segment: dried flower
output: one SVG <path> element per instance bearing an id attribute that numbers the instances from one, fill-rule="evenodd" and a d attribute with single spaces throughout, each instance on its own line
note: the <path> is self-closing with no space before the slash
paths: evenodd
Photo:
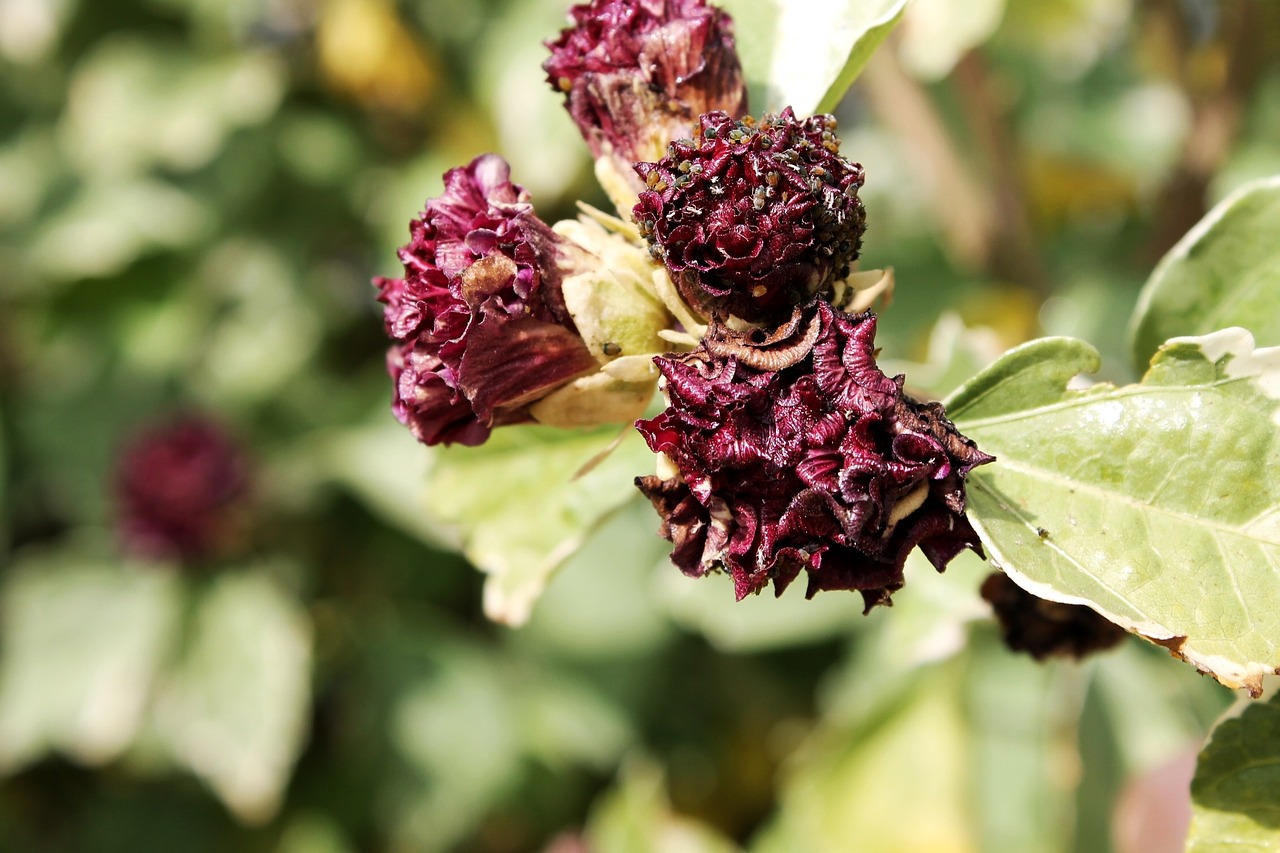
<path id="1" fill-rule="evenodd" d="M 903 566 L 909 550 L 918 545 L 939 571 L 966 546 L 981 554 L 980 543 L 965 516 L 964 477 L 971 468 L 991 460 L 947 420 L 940 404 L 916 402 L 902 393 L 902 377 L 890 380 L 876 366 L 873 345 L 876 321 L 873 314 L 847 315 L 817 300 L 769 335 L 759 330 L 736 332 L 714 320 L 700 347 L 691 353 L 657 358 L 670 406 L 655 418 L 636 423 L 651 449 L 669 458 L 678 476 L 637 478 L 637 484 L 662 516 L 661 534 L 673 542 L 673 562 L 693 577 L 721 569 L 731 572 L 739 600 L 771 583 L 779 595 L 804 569 L 808 574 L 807 596 L 828 589 L 859 589 L 868 608 L 885 602 L 903 584 Z"/>
<path id="2" fill-rule="evenodd" d="M 189 415 L 145 429 L 130 440 L 120 456 L 115 485 L 119 532 L 127 551 L 143 556 L 161 558 L 200 559 L 221 550 L 233 539 L 249 481 L 246 459 L 238 446 L 219 426 L 201 417 Z"/>
<path id="3" fill-rule="evenodd" d="M 402 279 L 376 279 L 387 331 L 395 342 L 388 355 L 388 368 L 395 382 L 394 413 L 423 443 L 476 445 L 486 440 L 494 426 L 529 421 L 528 406 L 560 386 L 599 366 L 576 331 L 560 291 L 561 280 L 589 260 L 584 251 L 560 237 L 535 214 L 524 189 L 509 181 L 509 167 L 503 159 L 491 153 L 446 173 L 444 195 L 428 201 L 420 218 L 410 223 L 411 241 L 398 252 L 406 273 Z"/>
<path id="4" fill-rule="evenodd" d="M 727 14 L 699 0 L 595 0 L 570 8 L 572 25 L 546 44 L 552 53 L 543 65 L 551 85 L 566 96 L 566 106 L 598 161 L 608 163 L 613 174 L 630 183 L 632 196 L 643 188 L 630 169 L 634 162 L 659 158 L 671 140 L 689 135 L 699 114 L 719 109 L 737 117 L 746 110 L 746 90 Z"/>
<path id="5" fill-rule="evenodd" d="M 1013 651 L 1025 651 L 1038 661 L 1053 657 L 1069 657 L 1077 659 L 1114 647 L 1126 636 L 1126 630 L 1106 619 L 1089 607 L 1045 600 L 1029 593 L 1002 572 L 994 572 L 984 582 L 980 590 L 982 597 L 991 604 L 998 621 L 1005 644 Z"/>
<path id="6" fill-rule="evenodd" d="M 799 121 L 789 107 L 780 114 L 739 121 L 720 111 L 702 116 L 693 139 L 674 141 L 661 161 L 635 165 L 646 185 L 633 214 L 656 259 L 665 264 L 685 301 L 705 315 L 734 315 L 750 322 L 780 322 L 816 294 L 829 295 L 835 282 L 847 276 L 860 248 L 866 217 L 858 192 L 865 180 L 862 168 L 839 155 L 832 116 L 817 116 Z"/>

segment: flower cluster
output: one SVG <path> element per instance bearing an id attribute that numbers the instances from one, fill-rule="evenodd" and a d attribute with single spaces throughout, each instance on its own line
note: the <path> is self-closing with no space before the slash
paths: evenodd
<path id="1" fill-rule="evenodd" d="M 964 548 L 983 553 L 965 514 L 965 476 L 990 458 L 956 431 L 939 404 L 914 401 L 875 365 L 875 315 L 857 314 L 870 292 L 892 285 L 892 278 L 854 272 L 866 224 L 862 167 L 840 155 L 833 116 L 797 117 L 791 107 L 756 120 L 746 114 L 746 94 L 728 15 L 700 0 L 593 0 L 570 9 L 571 26 L 550 42 L 545 69 L 596 158 L 597 176 L 632 225 L 596 211 L 551 227 L 538 218 L 501 159 L 490 154 L 446 175 L 444 195 L 428 201 L 400 255 L 405 277 L 377 281 L 392 345 L 388 365 L 396 383 L 394 412 L 424 443 L 480 444 L 496 426 L 535 420 L 563 427 L 634 420 L 660 386 L 667 399 L 666 411 L 635 424 L 659 460 L 659 473 L 635 481 L 661 515 L 660 533 L 673 543 L 673 560 L 687 575 L 727 570 L 741 599 L 770 585 L 779 594 L 804 571 L 809 594 L 828 589 L 859 590 L 870 609 L 902 585 L 905 557 L 917 545 L 939 570 Z M 871 279 L 881 283 L 849 302 Z"/>
<path id="2" fill-rule="evenodd" d="M 955 430 L 937 403 L 919 403 L 902 393 L 902 376 L 891 380 L 875 366 L 875 315 L 847 315 L 817 300 L 795 311 L 790 321 L 768 334 L 760 330 L 736 332 L 715 321 L 695 352 L 658 358 L 670 406 L 655 418 L 636 424 L 651 448 L 673 462 L 677 477 L 638 477 L 637 484 L 663 516 L 662 533 L 674 543 L 673 560 L 690 576 L 724 568 L 732 575 L 738 599 L 771 584 L 779 595 L 802 571 L 806 571 L 809 597 L 819 590 L 857 589 L 870 609 L 903 584 L 903 566 L 908 552 L 917 544 L 939 570 L 964 547 L 982 553 L 976 535 L 966 519 L 963 478 L 972 467 L 991 460 Z"/>
<path id="3" fill-rule="evenodd" d="M 575 330 L 559 289 L 562 278 L 585 263 L 580 249 L 563 240 L 535 214 L 524 189 L 510 182 L 508 164 L 497 155 L 485 155 L 445 175 L 445 194 L 427 202 L 424 212 L 410 224 L 411 242 L 399 251 L 405 274 L 402 279 L 377 279 L 387 332 L 396 342 L 388 354 L 389 369 L 395 383 L 394 412 L 422 443 L 483 443 L 494 426 L 529 421 L 529 405 L 554 389 L 599 366 Z"/>
<path id="4" fill-rule="evenodd" d="M 123 450 L 118 464 L 115 486 L 118 529 L 126 551 L 140 556 L 192 560 L 208 557 L 227 546 L 237 527 L 240 506 L 249 489 L 248 464 L 239 447 L 222 428 L 202 417 L 189 415 L 145 429 L 132 438 Z"/>
<path id="5" fill-rule="evenodd" d="M 632 171 L 632 163 L 659 157 L 671 140 L 688 136 L 700 114 L 720 110 L 736 117 L 746 110 L 746 90 L 728 15 L 700 0 L 596 0 L 570 9 L 571 26 L 547 44 L 551 54 L 543 66 L 552 87 L 564 93 L 566 106 L 596 159 L 604 158 L 612 172 L 633 183 L 633 193 L 642 190 Z"/>
<path id="6" fill-rule="evenodd" d="M 647 186 L 634 210 L 635 219 L 655 258 L 667 266 L 683 298 L 704 315 L 733 315 L 750 322 L 779 322 L 815 294 L 829 295 L 835 282 L 847 276 L 860 248 L 866 217 L 858 192 L 865 180 L 862 168 L 839 155 L 832 116 L 816 116 L 800 121 L 788 107 L 781 114 L 737 121 L 723 111 L 702 115 L 693 138 L 673 141 L 666 156 L 655 163 L 637 163 L 636 170 Z"/>

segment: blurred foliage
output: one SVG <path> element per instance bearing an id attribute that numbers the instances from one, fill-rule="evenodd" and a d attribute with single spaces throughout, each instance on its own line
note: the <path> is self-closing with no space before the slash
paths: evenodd
<path id="1" fill-rule="evenodd" d="M 575 131 L 537 65 L 565 10 L 562 0 L 0 0 L 0 773 L 0 851 L 383 851 L 877 850 L 1108 851 L 1120 793 L 1199 742 L 1230 695 L 1137 640 L 1092 663 L 1037 665 L 1001 650 L 976 591 L 984 568 L 961 560 L 943 578 L 914 562 L 895 607 L 863 617 L 846 597 L 735 602 L 723 577 L 690 582 L 668 564 L 648 508 L 629 502 L 560 569 L 522 630 L 501 629 L 484 619 L 480 577 L 453 550 L 455 531 L 427 519 L 420 487 L 428 460 L 389 416 L 382 329 L 369 278 L 398 272 L 394 249 L 444 170 L 489 149 L 504 153 L 547 221 L 572 214 L 574 198 L 605 205 Z M 1012 0 L 985 3 L 962 27 L 944 26 L 945 4 L 918 2 L 839 107 L 844 152 L 867 167 L 865 266 L 896 268 L 896 303 L 881 318 L 879 343 L 922 390 L 941 396 L 1007 348 L 1038 334 L 1073 334 L 1096 344 L 1113 379 L 1131 381 L 1125 324 L 1152 266 L 1214 203 L 1253 178 L 1280 173 L 1280 7 L 1257 0 Z M 248 447 L 254 464 L 253 521 L 234 554 L 192 566 L 140 564 L 124 557 L 113 534 L 112 478 L 119 446 L 142 425 L 190 409 L 213 413 Z M 497 461 L 480 484 L 500 497 L 539 504 L 556 496 L 505 495 Z"/>

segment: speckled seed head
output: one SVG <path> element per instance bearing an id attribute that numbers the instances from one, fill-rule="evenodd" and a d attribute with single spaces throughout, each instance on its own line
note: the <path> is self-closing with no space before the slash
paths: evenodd
<path id="1" fill-rule="evenodd" d="M 733 315 L 754 323 L 779 323 L 814 296 L 829 293 L 834 283 L 847 275 L 860 250 L 866 215 L 858 194 L 864 180 L 863 167 L 840 156 L 834 117 L 822 115 L 799 121 L 789 107 L 780 114 L 738 121 L 722 111 L 703 115 L 692 139 L 674 141 L 660 161 L 635 165 L 646 187 L 633 211 L 635 219 L 655 258 L 666 265 L 686 302 L 706 316 Z"/>

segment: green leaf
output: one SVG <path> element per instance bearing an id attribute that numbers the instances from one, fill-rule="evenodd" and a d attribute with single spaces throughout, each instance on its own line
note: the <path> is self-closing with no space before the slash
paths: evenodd
<path id="1" fill-rule="evenodd" d="M 819 3 L 812 0 L 723 0 L 722 4 L 733 17 L 735 37 L 748 82 L 751 112 L 756 115 L 792 106 L 800 117 L 832 110 L 862 70 L 874 49 L 884 40 L 902 16 L 907 0 L 833 0 Z"/>
<path id="2" fill-rule="evenodd" d="M 485 612 L 492 619 L 514 625 L 523 625 L 554 571 L 582 545 L 597 526 L 635 494 L 634 477 L 654 469 L 654 457 L 636 431 L 626 427 L 616 449 L 585 474 L 575 476 L 619 437 L 619 428 L 611 427 L 587 432 L 521 425 L 497 430 L 483 446 L 436 449 L 428 480 L 427 505 L 440 519 L 459 528 L 465 555 L 488 576 L 484 593 Z"/>
<path id="3" fill-rule="evenodd" d="M 1214 207 L 1159 263 L 1143 289 L 1130 328 L 1134 362 L 1140 371 L 1162 342 L 1174 336 L 1206 334 L 1230 326 L 1247 327 L 1261 345 L 1280 345 L 1280 175 L 1247 184 Z"/>
<path id="4" fill-rule="evenodd" d="M 674 628 L 661 609 L 654 589 L 655 573 L 680 575 L 669 559 L 671 544 L 656 534 L 658 518 L 648 501 L 638 494 L 600 526 L 577 553 L 566 560 L 521 633 L 522 642 L 551 646 L 558 656 L 593 660 L 625 658 L 637 659 L 657 654 L 660 647 L 674 635 Z"/>
<path id="5" fill-rule="evenodd" d="M 649 853 L 653 851 L 678 851 L 682 853 L 735 853 L 739 848 L 708 825 L 673 812 L 666 793 L 661 768 L 647 759 L 636 757 L 623 764 L 617 786 L 603 796 L 593 809 L 584 835 L 589 849 L 619 853 Z"/>
<path id="6" fill-rule="evenodd" d="M 861 637 L 851 645 L 855 655 L 822 690 L 823 711 L 818 724 L 784 766 L 778 815 L 751 845 L 751 853 L 784 853 L 788 851 L 974 851 L 978 850 L 1059 853 L 1071 849 L 1071 806 L 1078 769 L 1075 730 L 1083 672 L 1078 667 L 1036 663 L 1026 656 L 1011 656 L 986 625 L 969 637 L 958 655 L 912 666 L 908 677 L 886 686 L 875 652 L 889 647 L 885 642 L 863 655 Z M 833 681 L 842 694 L 832 706 L 829 698 Z M 895 612 L 888 612 L 884 625 L 891 625 Z M 909 673 L 900 663 L 892 663 L 901 674 Z"/>
<path id="7" fill-rule="evenodd" d="M 1171 340 L 1158 352 L 1142 384 L 1072 391 L 1067 382 L 1077 374 L 1098 369 L 1098 353 L 1080 340 L 1047 338 L 1017 348 L 956 392 L 947 407 L 958 427 L 998 460 L 973 471 L 969 479 L 969 515 L 992 559 L 1029 592 L 1053 600 L 1088 605 L 1118 624 L 1162 645 L 1228 686 L 1259 691 L 1262 677 L 1280 665 L 1280 509 L 1280 348 L 1254 350 L 1252 337 L 1244 329 L 1230 329 L 1207 336 Z"/>
<path id="8" fill-rule="evenodd" d="M 1003 18 L 1006 0 L 974 0 L 961 4 L 945 0 L 915 0 L 908 7 L 903 25 L 900 54 L 903 64 L 921 79 L 935 81 L 945 77 L 969 50 L 985 41 L 995 32 Z"/>
<path id="9" fill-rule="evenodd" d="M 0 641 L 0 769 L 12 771 L 39 757 L 47 750 L 58 750 L 81 762 L 96 764 L 111 760 L 130 744 L 136 735 L 156 671 L 171 642 L 180 610 L 178 581 L 167 568 L 115 564 L 72 553 L 25 559 L 10 570 L 0 597 L 3 628 Z"/>
<path id="10" fill-rule="evenodd" d="M 892 713 L 852 727 L 820 727 L 793 757 L 781 785 L 779 818 L 750 846 L 753 853 L 796 851 L 835 853 L 852 849 L 866 853 L 977 853 L 977 837 L 967 800 L 971 762 L 960 692 L 958 669 L 932 671 L 927 683 L 921 682 L 900 698 Z"/>
<path id="11" fill-rule="evenodd" d="M 485 650 L 454 644 L 442 644 L 431 651 L 439 666 L 434 676 L 412 686 L 394 709 L 392 732 L 397 750 L 421 775 L 421 786 L 398 819 L 401 849 L 433 851 L 451 849 L 478 825 L 503 794 L 515 787 L 520 777 L 522 757 L 516 710 L 511 699 L 510 671 Z"/>
<path id="12" fill-rule="evenodd" d="M 1193 813 L 1187 846 L 1188 853 L 1261 853 L 1280 849 L 1280 693 L 1265 702 L 1248 702 L 1239 713 L 1220 722 L 1199 757 L 1191 788 Z"/>
<path id="13" fill-rule="evenodd" d="M 187 647 L 160 689 L 155 712 L 155 730 L 161 742 L 197 775 L 203 779 L 242 821 L 261 824 L 276 813 L 306 732 L 310 706 L 311 628 L 308 617 L 291 595 L 283 591 L 265 566 L 252 570 L 221 574 L 195 602 Z"/>
<path id="14" fill-rule="evenodd" d="M 8 484 L 9 480 L 8 465 L 8 452 L 6 444 L 4 426 L 5 422 L 3 408 L 0 406 L 0 553 L 8 554 L 10 546 L 9 533 L 9 527 L 10 513 L 8 505 Z"/>

